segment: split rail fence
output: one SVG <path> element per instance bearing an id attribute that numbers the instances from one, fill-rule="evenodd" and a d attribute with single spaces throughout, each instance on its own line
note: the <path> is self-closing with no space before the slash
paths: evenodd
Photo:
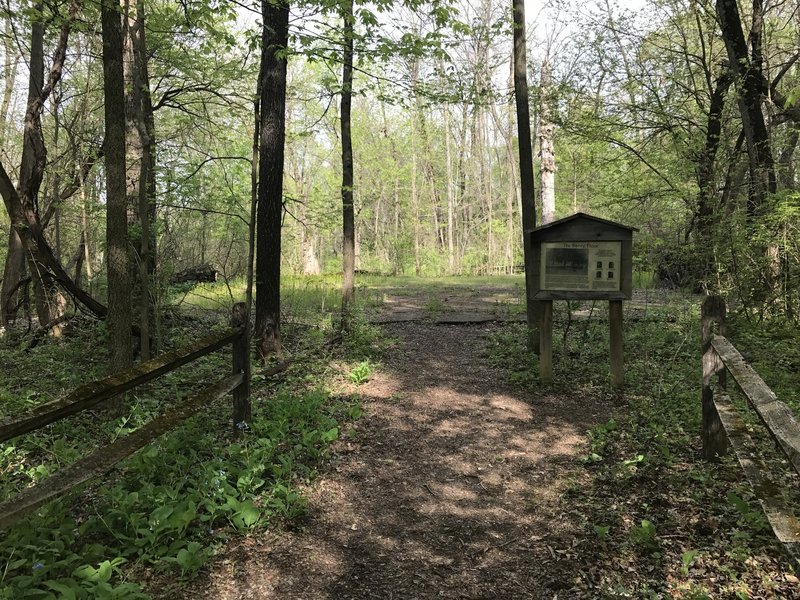
<path id="1" fill-rule="evenodd" d="M 760 503 L 777 539 L 783 544 L 796 565 L 800 567 L 800 522 L 782 493 L 783 482 L 774 481 L 758 454 L 748 429 L 728 393 L 727 384 L 730 378 L 788 460 L 794 471 L 800 476 L 800 424 L 791 409 L 783 404 L 725 336 L 726 304 L 719 296 L 709 296 L 703 301 L 701 313 L 703 364 L 702 395 L 702 432 L 704 457 L 709 460 L 715 460 L 733 450 Z M 718 325 L 719 335 L 713 332 L 714 324 Z"/>
<path id="2" fill-rule="evenodd" d="M 0 504 L 0 529 L 6 528 L 30 512 L 73 489 L 79 485 L 108 471 L 115 465 L 162 435 L 174 429 L 187 419 L 229 393 L 233 393 L 233 435 L 238 435 L 249 420 L 251 410 L 249 396 L 250 371 L 249 350 L 249 327 L 246 304 L 237 302 L 233 308 L 230 327 L 224 331 L 204 338 L 192 344 L 164 354 L 107 378 L 80 386 L 61 399 L 41 405 L 21 417 L 0 421 L 0 443 L 39 429 L 107 401 L 127 391 L 227 346 L 232 346 L 232 373 L 126 436 L 101 448 Z"/>

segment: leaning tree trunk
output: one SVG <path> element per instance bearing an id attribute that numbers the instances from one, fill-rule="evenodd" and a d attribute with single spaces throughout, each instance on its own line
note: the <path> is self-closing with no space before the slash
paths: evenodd
<path id="1" fill-rule="evenodd" d="M 282 198 L 285 128 L 287 65 L 285 53 L 288 43 L 289 4 L 262 0 L 262 30 L 260 126 L 259 177 L 257 223 L 257 240 L 255 337 L 260 355 L 265 358 L 281 352 L 280 327 L 280 278 Z"/>
<path id="2" fill-rule="evenodd" d="M 38 194 L 46 162 L 46 153 L 42 136 L 40 115 L 33 109 L 44 86 L 44 23 L 39 19 L 34 19 L 31 25 L 31 36 L 27 106 L 19 182 L 17 188 L 20 202 L 25 202 L 34 213 L 38 213 Z M 15 320 L 24 277 L 26 256 L 20 233 L 13 228 L 9 231 L 8 248 L 3 277 L 0 300 L 3 324 Z M 31 280 L 38 277 L 38 271 L 31 262 Z M 49 321 L 48 314 L 40 314 L 41 325 L 45 325 Z M 42 6 L 40 2 L 37 6 L 41 11 Z"/>
<path id="3" fill-rule="evenodd" d="M 526 41 L 524 0 L 513 0 L 514 42 L 513 48 L 514 70 L 514 91 L 516 106 L 519 150 L 522 217 L 523 233 L 536 227 L 535 191 L 531 139 L 526 60 Z M 539 341 L 538 331 L 539 327 L 536 303 L 533 298 L 534 283 L 532 279 L 533 266 L 533 251 L 529 236 L 524 234 L 523 243 L 526 283 L 526 298 L 529 347 L 538 352 Z"/>
<path id="4" fill-rule="evenodd" d="M 76 0 L 69 7 L 68 16 L 63 20 L 47 82 L 44 78 L 44 23 L 35 19 L 32 24 L 31 37 L 28 101 L 24 121 L 23 147 L 18 185 L 15 189 L 3 167 L 0 163 L 0 190 L 12 225 L 9 237 L 9 252 L 4 270 L 4 280 L 0 292 L 0 321 L 7 322 L 16 316 L 17 294 L 23 284 L 24 270 L 19 267 L 26 259 L 30 277 L 37 294 L 37 312 L 40 323 L 44 325 L 50 322 L 50 304 L 47 300 L 47 291 L 51 289 L 54 282 L 63 276 L 71 282 L 53 254 L 43 234 L 43 228 L 39 216 L 39 193 L 47 160 L 47 154 L 42 131 L 41 117 L 45 103 L 60 80 L 66 55 L 67 40 L 80 5 Z"/>

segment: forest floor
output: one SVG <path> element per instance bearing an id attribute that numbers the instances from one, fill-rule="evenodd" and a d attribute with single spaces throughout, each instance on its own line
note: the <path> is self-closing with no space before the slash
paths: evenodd
<path id="1" fill-rule="evenodd" d="M 349 336 L 338 336 L 335 281 L 302 279 L 285 293 L 287 370 L 272 379 L 256 364 L 252 376 L 253 413 L 246 437 L 232 443 L 225 409 L 199 415 L 118 466 L 113 475 L 47 505 L 0 534 L 0 598 L 80 598 L 384 600 L 394 598 L 642 600 L 800 599 L 798 567 L 786 558 L 737 462 L 731 458 L 714 463 L 701 460 L 699 378 L 699 297 L 675 291 L 640 289 L 624 307 L 625 387 L 621 393 L 609 387 L 607 307 L 601 302 L 554 303 L 554 379 L 549 385 L 539 381 L 537 358 L 527 349 L 521 276 L 428 279 L 363 277 Z M 229 356 L 218 352 L 136 390 L 123 417 L 111 420 L 92 410 L 0 447 L 0 496 L 10 497 L 79 457 L 137 429 L 230 368 Z M 106 372 L 96 349 L 103 329 L 84 319 L 58 340 L 47 340 L 26 352 L 31 332 L 12 330 L 0 339 L 0 364 L 14 364 L 0 379 L 0 403 L 8 415 L 20 413 Z M 736 312 L 729 319 L 729 336 L 781 399 L 800 411 L 796 376 L 800 345 L 795 328 L 776 323 L 761 328 Z M 181 346 L 228 321 L 230 299 L 228 286 L 203 286 L 184 294 L 169 313 L 169 347 Z M 773 481 L 781 481 L 788 505 L 800 506 L 800 482 L 739 397 L 735 399 Z"/>
<path id="2" fill-rule="evenodd" d="M 289 531 L 250 536 L 232 543 L 184 593 L 186 598 L 205 596 L 223 599 L 266 598 L 318 599 L 417 598 L 555 598 L 580 581 L 582 565 L 568 558 L 574 549 L 575 521 L 563 512 L 560 496 L 586 447 L 587 429 L 609 418 L 609 401 L 598 394 L 542 395 L 535 398 L 508 384 L 508 375 L 489 365 L 484 354 L 486 339 L 499 325 L 486 319 L 512 320 L 513 290 L 488 287 L 441 295 L 432 307 L 430 296 L 392 293 L 385 297 L 384 308 L 376 318 L 393 341 L 380 369 L 360 389 L 364 411 L 355 436 L 340 442 L 334 464 L 310 488 L 307 518 Z"/>
<path id="3" fill-rule="evenodd" d="M 155 598 L 360 600 L 373 599 L 636 599 L 800 598 L 800 583 L 770 530 L 738 466 L 731 461 L 716 466 L 699 460 L 697 298 L 664 291 L 638 290 L 626 305 L 626 389 L 620 394 L 608 387 L 607 314 L 602 304 L 562 303 L 556 318 L 556 378 L 551 386 L 538 382 L 535 358 L 525 349 L 520 280 L 498 278 L 479 282 L 373 286 L 361 293 L 376 295 L 369 316 L 387 343 L 368 380 L 340 391 L 360 398 L 364 416 L 336 442 L 332 457 L 302 491 L 308 502 L 304 516 L 277 527 L 230 537 L 193 581 L 159 587 L 159 576 L 146 587 Z"/>

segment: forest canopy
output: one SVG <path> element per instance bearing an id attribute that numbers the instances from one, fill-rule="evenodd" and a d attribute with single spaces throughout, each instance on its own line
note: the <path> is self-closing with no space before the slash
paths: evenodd
<path id="1" fill-rule="evenodd" d="M 520 178 L 513 90 L 511 6 L 487 0 L 354 4 L 320 3 L 283 4 L 210 1 L 129 0 L 107 7 L 121 22 L 124 102 L 125 204 L 131 299 L 153 309 L 173 274 L 206 263 L 227 282 L 246 277 L 258 178 L 254 101 L 273 97 L 260 86 L 265 56 L 286 70 L 284 153 L 280 197 L 270 217 L 278 214 L 280 267 L 293 273 L 340 273 L 343 259 L 342 192 L 352 195 L 354 269 L 362 272 L 423 275 L 512 273 L 522 266 Z M 584 210 L 640 228 L 635 251 L 637 270 L 667 284 L 730 294 L 755 314 L 798 317 L 799 290 L 797 147 L 800 115 L 799 16 L 793 2 L 646 1 L 629 8 L 605 0 L 592 3 L 551 3 L 528 12 L 528 69 L 539 214 L 548 220 Z M 116 248 L 105 222 L 113 206 L 110 127 L 102 112 L 109 99 L 101 15 L 104 3 L 4 1 L 2 8 L 0 132 L 4 214 L 0 217 L 3 323 L 12 322 L 23 309 L 50 323 L 72 302 L 105 318 L 109 265 Z M 287 43 L 264 53 L 264 22 L 283 10 L 288 16 Z M 343 88 L 347 93 L 353 183 L 342 184 Z M 342 67 L 349 44 L 352 65 L 347 86 Z M 144 307 L 140 327 L 152 321 Z"/>

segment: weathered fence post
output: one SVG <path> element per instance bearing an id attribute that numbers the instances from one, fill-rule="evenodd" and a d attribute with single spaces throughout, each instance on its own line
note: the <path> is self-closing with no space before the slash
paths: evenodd
<path id="1" fill-rule="evenodd" d="M 250 362 L 249 349 L 250 331 L 248 310 L 246 303 L 240 302 L 233 305 L 231 327 L 243 327 L 243 332 L 232 344 L 233 363 L 232 368 L 234 374 L 243 373 L 243 383 L 233 390 L 233 430 L 235 436 L 241 435 L 251 419 L 251 408 L 249 395 L 250 387 Z"/>
<path id="2" fill-rule="evenodd" d="M 713 337 L 713 324 L 718 322 L 720 335 L 725 335 L 726 304 L 720 296 L 707 296 L 703 302 L 701 308 L 702 362 L 703 367 L 702 382 L 702 427 L 703 457 L 708 460 L 713 460 L 728 453 L 728 440 L 714 402 L 714 395 L 712 379 L 715 374 L 719 374 L 719 385 L 725 388 L 726 376 L 724 366 L 711 345 L 711 341 Z"/>

